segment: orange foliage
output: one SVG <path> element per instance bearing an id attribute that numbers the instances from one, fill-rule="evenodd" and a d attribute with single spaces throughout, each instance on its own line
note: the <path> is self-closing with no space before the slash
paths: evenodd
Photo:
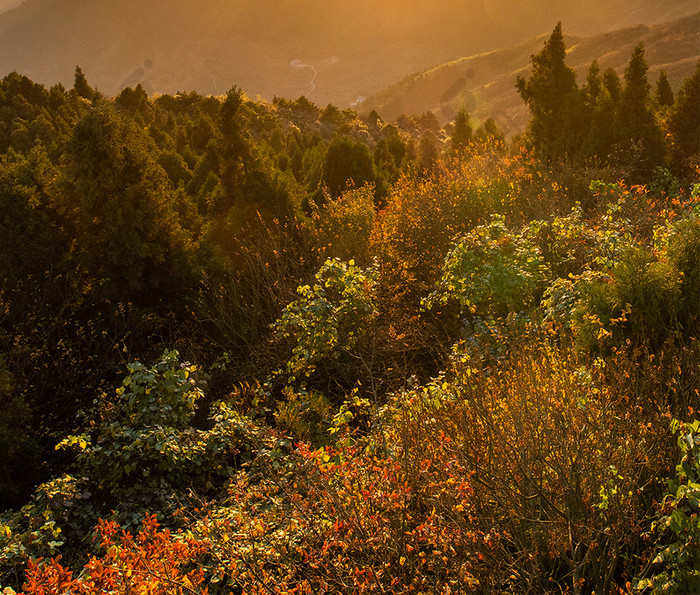
<path id="1" fill-rule="evenodd" d="M 98 527 L 101 539 L 101 547 L 106 551 L 102 557 L 91 556 L 78 579 L 60 563 L 60 559 L 30 561 L 23 593 L 27 595 L 61 595 L 69 592 L 78 595 L 94 595 L 106 593 L 134 593 L 153 595 L 181 595 L 195 593 L 205 595 L 208 591 L 204 585 L 204 571 L 194 563 L 205 551 L 205 543 L 193 539 L 183 540 L 174 539 L 168 530 L 160 530 L 155 515 L 151 515 L 144 520 L 142 530 L 135 537 L 127 532 L 119 532 L 117 523 L 101 521 Z"/>

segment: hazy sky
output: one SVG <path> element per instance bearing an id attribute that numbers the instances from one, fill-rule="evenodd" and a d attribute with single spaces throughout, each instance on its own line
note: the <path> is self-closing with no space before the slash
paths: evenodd
<path id="1" fill-rule="evenodd" d="M 0 0 L 0 13 L 4 12 L 22 3 L 23 0 Z"/>
<path id="2" fill-rule="evenodd" d="M 203 93 L 222 94 L 236 84 L 252 97 L 297 97 L 304 93 L 321 106 L 331 102 L 343 106 L 377 92 L 407 76 L 450 61 L 511 46 L 550 32 L 560 19 L 567 35 L 591 35 L 641 23 L 651 24 L 677 18 L 698 10 L 697 0 L 473 0 L 201 0 L 0 0 L 0 57 L 0 78 L 14 69 L 43 84 L 72 84 L 76 65 L 80 65 L 90 83 L 108 96 L 140 83 L 149 93 L 194 90 Z"/>

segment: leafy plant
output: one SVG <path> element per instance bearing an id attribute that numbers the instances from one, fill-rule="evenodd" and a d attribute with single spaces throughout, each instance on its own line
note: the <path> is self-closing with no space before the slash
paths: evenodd
<path id="1" fill-rule="evenodd" d="M 652 523 L 652 531 L 662 540 L 666 542 L 658 548 L 658 552 L 651 562 L 650 578 L 642 578 L 636 582 L 636 589 L 642 591 L 651 590 L 655 595 L 693 593 L 700 591 L 700 421 L 683 422 L 675 418 L 671 424 L 671 431 L 677 435 L 677 444 L 681 452 L 681 459 L 676 468 L 676 476 L 668 480 L 668 488 L 661 505 L 659 518 Z"/>
<path id="2" fill-rule="evenodd" d="M 337 356 L 339 351 L 352 349 L 376 313 L 374 298 L 374 289 L 378 274 L 375 267 L 363 269 L 355 265 L 354 259 L 346 263 L 336 259 L 328 259 L 316 274 L 316 282 L 313 286 L 305 285 L 297 289 L 299 298 L 285 307 L 279 319 L 274 323 L 273 328 L 278 339 L 291 339 L 293 343 L 292 351 L 286 367 L 289 383 L 304 377 L 309 377 L 323 358 Z"/>
<path id="3" fill-rule="evenodd" d="M 429 308 L 455 300 L 463 313 L 503 317 L 512 311 L 521 311 L 532 304 L 547 275 L 547 268 L 540 255 L 539 249 L 531 240 L 533 229 L 527 228 L 520 234 L 514 234 L 506 227 L 504 217 L 495 214 L 487 225 L 479 226 L 456 243 L 446 257 L 442 277 L 435 291 L 426 298 L 424 305 Z"/>

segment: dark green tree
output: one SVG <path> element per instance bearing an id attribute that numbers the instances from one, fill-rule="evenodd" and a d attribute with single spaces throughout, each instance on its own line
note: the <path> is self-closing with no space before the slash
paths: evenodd
<path id="1" fill-rule="evenodd" d="M 56 167 L 51 164 L 44 150 L 36 146 L 26 156 L 10 151 L 0 158 L 0 212 L 4 213 L 0 219 L 0 271 L 0 283 L 7 289 L 26 277 L 42 277 L 50 270 L 59 265 L 69 245 L 72 231 L 68 223 L 60 216 L 53 195 L 52 181 L 56 176 Z"/>
<path id="2" fill-rule="evenodd" d="M 221 169 L 220 176 L 224 190 L 231 204 L 240 196 L 247 165 L 250 161 L 250 147 L 242 126 L 240 113 L 243 105 L 243 95 L 240 89 L 233 87 L 227 94 L 221 106 L 219 127 L 221 131 L 220 152 L 220 165 Z"/>
<path id="3" fill-rule="evenodd" d="M 650 84 L 647 77 L 648 67 L 645 57 L 644 44 L 640 43 L 633 52 L 624 74 L 624 85 L 622 91 L 618 115 L 618 128 L 620 136 L 621 162 L 628 170 L 630 181 L 641 182 L 646 181 L 655 167 L 663 162 L 664 147 L 662 134 L 651 107 Z"/>
<path id="4" fill-rule="evenodd" d="M 376 168 L 381 175 L 388 180 L 393 182 L 397 179 L 399 172 L 394 156 L 391 152 L 388 140 L 383 137 L 376 145 L 373 154 L 374 161 Z"/>
<path id="5" fill-rule="evenodd" d="M 673 170 L 684 175 L 688 175 L 692 172 L 693 160 L 698 165 L 700 152 L 700 92 L 700 60 L 696 66 L 694 74 L 685 80 L 678 92 L 667 122 L 670 140 L 669 154 L 671 166 Z"/>
<path id="6" fill-rule="evenodd" d="M 590 120 L 589 129 L 584 146 L 584 154 L 588 157 L 593 157 L 608 163 L 609 158 L 618 142 L 617 129 L 617 113 L 618 105 L 608 90 L 607 86 L 603 86 L 594 104 L 590 109 Z"/>
<path id="7" fill-rule="evenodd" d="M 560 22 L 558 23 L 540 53 L 531 57 L 532 72 L 527 80 L 519 76 L 516 85 L 518 92 L 530 109 L 531 115 L 527 133 L 530 142 L 541 155 L 547 157 L 554 157 L 574 154 L 579 146 L 584 127 L 581 98 L 576 83 L 576 75 L 574 70 L 566 66 L 565 61 L 566 51 Z"/>
<path id="8" fill-rule="evenodd" d="M 432 172 L 435 167 L 437 161 L 440 153 L 435 135 L 431 130 L 427 130 L 421 137 L 418 152 L 419 153 L 418 158 L 420 165 L 425 172 Z"/>
<path id="9" fill-rule="evenodd" d="M 139 82 L 134 89 L 127 87 L 121 91 L 121 92 L 114 100 L 116 106 L 127 110 L 133 114 L 138 111 L 144 112 L 148 110 L 149 104 L 148 95 Z"/>
<path id="10" fill-rule="evenodd" d="M 79 66 L 76 66 L 74 76 L 74 84 L 73 88 L 76 94 L 80 97 L 91 100 L 95 97 L 95 90 L 89 85 L 86 77 L 82 70 Z"/>
<path id="11" fill-rule="evenodd" d="M 454 121 L 454 128 L 452 136 L 451 145 L 452 152 L 457 155 L 462 155 L 472 141 L 472 135 L 473 131 L 469 116 L 465 108 L 463 106 L 458 112 Z"/>
<path id="12" fill-rule="evenodd" d="M 674 101 L 674 96 L 667 74 L 665 70 L 661 70 L 658 77 L 656 87 L 656 97 L 657 103 L 661 106 L 672 106 Z"/>
<path id="13" fill-rule="evenodd" d="M 603 75 L 603 86 L 609 95 L 612 102 L 616 105 L 620 100 L 622 86 L 617 72 L 612 68 L 607 68 Z"/>
<path id="14" fill-rule="evenodd" d="M 586 84 L 583 89 L 584 97 L 588 106 L 595 106 L 602 89 L 602 85 L 600 68 L 597 60 L 593 60 L 590 67 L 587 75 Z"/>
<path id="15" fill-rule="evenodd" d="M 496 122 L 493 118 L 488 118 L 476 131 L 474 136 L 477 141 L 482 142 L 494 141 L 504 145 L 506 140 L 505 133 Z"/>
<path id="16" fill-rule="evenodd" d="M 345 190 L 349 182 L 357 188 L 367 183 L 376 183 L 376 175 L 374 169 L 372 157 L 366 144 L 353 141 L 349 136 L 336 136 L 328 147 L 322 169 L 322 183 L 331 195 L 335 197 Z"/>
<path id="17" fill-rule="evenodd" d="M 188 257 L 192 249 L 191 240 L 177 221 L 171 202 L 172 187 L 165 173 L 151 155 L 154 151 L 151 139 L 142 133 L 125 117 L 106 105 L 93 109 L 77 123 L 67 147 L 65 164 L 62 179 L 63 209 L 74 222 L 78 231 L 73 250 L 76 265 L 88 273 L 90 287 L 103 286 L 109 297 L 126 298 L 133 301 L 142 298 L 150 299 L 179 287 L 189 274 Z"/>

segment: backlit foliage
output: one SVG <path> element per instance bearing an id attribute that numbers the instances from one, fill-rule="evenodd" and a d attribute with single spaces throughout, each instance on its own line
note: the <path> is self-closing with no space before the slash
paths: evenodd
<path id="1" fill-rule="evenodd" d="M 289 595 L 303 593 L 575 594 L 674 593 L 697 589 L 698 413 L 700 409 L 700 231 L 697 153 L 689 141 L 697 115 L 694 76 L 659 106 L 650 98 L 643 47 L 635 49 L 623 77 L 594 63 L 581 89 L 566 61 L 559 25 L 518 87 L 534 116 L 526 134 L 507 147 L 494 120 L 472 133 L 466 110 L 442 129 L 437 114 L 403 117 L 395 124 L 330 105 L 321 109 L 306 98 L 252 102 L 236 87 L 220 98 L 187 93 L 149 98 L 140 86 L 106 100 L 76 70 L 76 89 L 44 88 L 15 73 L 0 82 L 0 238 L 5 249 L 0 256 L 0 443 L 7 446 L 1 469 L 0 584 L 25 593 L 185 593 Z"/>

